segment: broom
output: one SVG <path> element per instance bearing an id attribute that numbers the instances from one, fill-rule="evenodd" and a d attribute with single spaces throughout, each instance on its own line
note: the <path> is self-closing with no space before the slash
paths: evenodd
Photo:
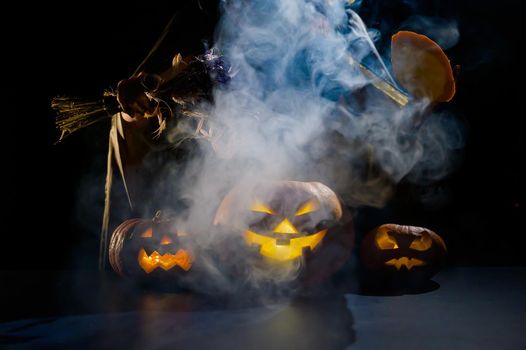
<path id="1" fill-rule="evenodd" d="M 52 99 L 51 106 L 56 112 L 55 125 L 60 132 L 60 136 L 57 142 L 63 141 L 66 137 L 79 130 L 98 122 L 109 118 L 113 115 L 122 111 L 114 92 L 105 91 L 102 97 L 88 98 L 59 96 Z"/>

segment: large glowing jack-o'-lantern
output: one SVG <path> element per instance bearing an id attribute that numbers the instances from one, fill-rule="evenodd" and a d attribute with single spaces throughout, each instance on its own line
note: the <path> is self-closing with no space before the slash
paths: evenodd
<path id="1" fill-rule="evenodd" d="M 270 262 L 287 262 L 306 259 L 307 270 L 317 271 L 325 269 L 329 272 L 341 266 L 349 257 L 354 237 L 349 213 L 345 209 L 334 192 L 323 184 L 316 182 L 283 181 L 279 182 L 262 183 L 248 189 L 239 186 L 230 191 L 224 198 L 217 211 L 214 224 L 229 227 L 241 234 L 247 246 L 252 247 L 265 259 Z M 332 253 L 323 252 L 327 247 Z"/>
<path id="2" fill-rule="evenodd" d="M 361 246 L 361 256 L 365 267 L 372 273 L 371 277 L 379 277 L 379 275 L 402 282 L 422 282 L 432 277 L 443 265 L 447 250 L 444 242 L 439 235 L 425 228 L 390 224 L 386 224 L 376 228 L 366 235 Z"/>
<path id="3" fill-rule="evenodd" d="M 245 240 L 250 245 L 259 245 L 261 255 L 274 259 L 281 260 L 291 260 L 302 256 L 304 248 L 314 251 L 326 235 L 328 230 L 327 228 L 312 231 L 304 228 L 310 224 L 308 219 L 304 220 L 308 215 L 319 209 L 319 204 L 317 199 L 309 199 L 298 207 L 296 211 L 291 215 L 277 213 L 268 206 L 262 203 L 257 201 L 253 203 L 250 209 L 253 212 L 265 213 L 268 217 L 259 222 L 259 225 L 254 225 L 244 233 Z M 299 222 L 302 226 L 299 231 L 296 226 Z M 262 227 L 261 234 L 257 229 Z M 288 216 L 293 217 L 290 221 Z"/>
<path id="4" fill-rule="evenodd" d="M 109 258 L 112 268 L 121 275 L 148 275 L 153 273 L 166 272 L 185 273 L 191 269 L 193 260 L 185 244 L 186 233 L 175 229 L 173 221 L 161 221 L 157 215 L 153 220 L 137 219 L 127 220 L 117 227 L 111 237 L 109 249 Z"/>

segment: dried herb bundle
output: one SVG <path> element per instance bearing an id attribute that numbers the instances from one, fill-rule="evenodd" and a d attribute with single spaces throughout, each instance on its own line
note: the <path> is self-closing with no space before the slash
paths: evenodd
<path id="1" fill-rule="evenodd" d="M 102 120 L 109 118 L 121 110 L 117 100 L 115 94 L 110 92 L 105 92 L 102 98 L 92 98 L 94 99 L 71 97 L 54 97 L 51 103 L 51 107 L 58 112 L 55 123 L 61 134 L 58 143 L 66 137 L 76 131 Z"/>
<path id="2" fill-rule="evenodd" d="M 184 64 L 184 68 L 179 70 L 177 74 L 166 81 L 153 91 L 148 91 L 146 83 L 145 89 L 149 96 L 153 99 L 163 103 L 173 117 L 173 111 L 177 109 L 183 115 L 188 117 L 197 114 L 201 117 L 203 113 L 194 111 L 199 100 L 210 100 L 212 88 L 216 86 L 227 85 L 230 79 L 230 67 L 225 62 L 222 57 L 212 50 L 204 54 L 196 57 L 189 62 Z M 56 124 L 61 133 L 59 142 L 72 133 L 97 122 L 108 118 L 122 110 L 117 99 L 116 93 L 107 91 L 100 98 L 55 97 L 50 106 L 57 111 Z"/>

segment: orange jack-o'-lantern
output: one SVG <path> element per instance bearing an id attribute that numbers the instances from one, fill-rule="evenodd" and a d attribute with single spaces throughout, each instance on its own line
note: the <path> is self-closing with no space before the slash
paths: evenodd
<path id="1" fill-rule="evenodd" d="M 361 257 L 364 265 L 372 278 L 385 278 L 391 281 L 403 283 L 421 283 L 429 279 L 440 269 L 444 262 L 447 250 L 444 242 L 440 236 L 434 232 L 425 228 L 390 224 L 385 224 L 374 229 L 365 236 L 361 246 Z"/>
<path id="2" fill-rule="evenodd" d="M 128 275 L 143 276 L 153 274 L 173 273 L 179 274 L 188 272 L 192 267 L 193 259 L 189 252 L 186 242 L 187 237 L 186 233 L 175 228 L 175 223 L 169 220 L 163 221 L 157 216 L 153 220 L 139 219 L 133 219 L 127 220 L 117 227 L 111 237 L 109 249 L 109 258 L 112 268 L 121 275 Z"/>
<path id="3" fill-rule="evenodd" d="M 225 196 L 217 211 L 214 224 L 228 227 L 240 233 L 248 247 L 252 247 L 265 261 L 276 264 L 290 262 L 305 261 L 303 265 L 310 279 L 318 280 L 341 266 L 349 257 L 354 237 L 350 216 L 334 192 L 323 184 L 316 182 L 283 181 L 281 182 L 261 183 L 249 189 L 236 187 Z"/>

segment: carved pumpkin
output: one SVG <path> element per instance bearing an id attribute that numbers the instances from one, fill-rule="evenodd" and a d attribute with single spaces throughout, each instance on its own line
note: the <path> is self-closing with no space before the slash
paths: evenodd
<path id="1" fill-rule="evenodd" d="M 186 247 L 185 241 L 187 238 L 185 233 L 174 228 L 174 221 L 161 220 L 157 214 L 154 219 L 130 219 L 125 221 L 115 229 L 110 240 L 109 251 L 109 259 L 112 267 L 119 275 L 132 275 L 136 276 L 159 275 L 167 273 L 184 274 L 192 268 L 193 260 L 190 253 Z"/>
<path id="2" fill-rule="evenodd" d="M 447 250 L 444 242 L 440 236 L 434 232 L 425 228 L 392 224 L 384 224 L 374 229 L 365 236 L 361 246 L 361 255 L 363 264 L 369 272 L 369 277 L 402 284 L 419 284 L 428 280 L 440 269 L 444 262 Z"/>
<path id="3" fill-rule="evenodd" d="M 224 198 L 217 211 L 214 224 L 228 227 L 242 235 L 244 242 L 256 252 L 262 259 L 271 264 L 305 262 L 299 265 L 307 270 L 306 273 L 311 280 L 320 280 L 341 266 L 349 257 L 354 237 L 350 216 L 344 208 L 335 193 L 328 187 L 318 182 L 281 181 L 283 182 L 261 183 L 248 190 L 239 186 L 230 191 Z"/>

